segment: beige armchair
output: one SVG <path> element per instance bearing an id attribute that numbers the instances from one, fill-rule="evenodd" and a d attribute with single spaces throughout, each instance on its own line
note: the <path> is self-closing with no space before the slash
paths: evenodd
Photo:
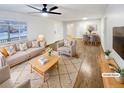
<path id="1" fill-rule="evenodd" d="M 57 52 L 60 54 L 64 54 L 70 56 L 71 56 L 71 57 L 76 55 L 76 41 L 75 40 L 71 41 L 71 45 L 67 46 L 64 45 L 64 40 L 62 41 L 57 43 Z"/>
<path id="2" fill-rule="evenodd" d="M 25 81 L 21 84 L 17 85 L 19 86 L 14 86 L 14 83 L 11 81 L 10 76 L 10 68 L 7 64 L 7 66 L 2 66 L 4 67 L 0 68 L 0 87 L 3 88 L 15 88 L 13 87 L 18 88 L 30 88 L 31 87 L 30 80 Z"/>

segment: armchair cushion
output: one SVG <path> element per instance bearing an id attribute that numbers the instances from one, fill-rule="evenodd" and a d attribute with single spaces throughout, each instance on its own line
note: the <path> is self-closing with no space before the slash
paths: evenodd
<path id="1" fill-rule="evenodd" d="M 70 48 L 68 47 L 63 46 L 63 47 L 58 48 L 57 50 L 63 52 L 61 51 L 65 52 L 70 53 Z"/>

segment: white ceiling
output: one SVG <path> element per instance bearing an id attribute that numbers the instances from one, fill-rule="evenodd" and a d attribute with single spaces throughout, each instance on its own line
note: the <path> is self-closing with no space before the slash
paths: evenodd
<path id="1" fill-rule="evenodd" d="M 59 12 L 63 13 L 61 14 L 63 15 L 51 15 L 51 14 L 47 17 L 54 19 L 63 21 L 78 20 L 82 19 L 84 17 L 88 17 L 89 19 L 93 19 L 102 18 L 100 17 L 104 16 L 104 14 L 105 10 L 108 5 L 106 4 L 55 4 L 60 8 L 54 11 Z M 41 16 L 41 14 L 29 14 L 29 12 L 37 12 L 37 11 L 31 8 L 30 8 L 23 4 L 1 4 L 0 7 L 0 11 L 7 11 L 21 13 L 26 14 L 24 13 L 31 15 Z M 43 7 L 42 4 L 34 4 L 36 5 L 31 5 L 36 7 L 38 8 L 42 8 Z M 53 5 L 54 7 L 53 3 L 52 5 L 48 5 L 48 8 L 52 7 Z"/>

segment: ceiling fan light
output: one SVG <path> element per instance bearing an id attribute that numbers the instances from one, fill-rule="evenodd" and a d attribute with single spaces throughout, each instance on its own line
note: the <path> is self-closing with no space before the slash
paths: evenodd
<path id="1" fill-rule="evenodd" d="M 46 12 L 42 13 L 42 17 L 43 16 L 47 17 L 48 15 L 48 13 L 44 13 Z"/>
<path id="2" fill-rule="evenodd" d="M 87 17 L 85 17 L 81 19 L 85 20 L 89 20 L 88 19 Z"/>

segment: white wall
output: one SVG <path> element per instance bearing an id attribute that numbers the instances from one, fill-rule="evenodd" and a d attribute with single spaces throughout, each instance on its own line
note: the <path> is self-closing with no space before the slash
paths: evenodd
<path id="1" fill-rule="evenodd" d="M 22 14 L 10 12 L 6 12 L 0 11 L 0 19 L 8 19 L 12 20 L 23 21 L 27 23 L 28 29 L 28 38 L 29 40 L 36 39 L 39 34 L 43 34 L 45 36 L 45 40 L 46 39 L 48 44 L 52 43 L 58 40 L 63 39 L 63 26 L 62 22 L 57 21 L 49 19 L 45 17 L 32 16 L 27 14 Z"/>
<path id="2" fill-rule="evenodd" d="M 107 18 L 104 17 L 102 18 L 101 19 L 101 33 L 100 31 L 101 42 L 103 50 L 105 50 L 105 43 L 104 39 L 106 38 L 104 34 L 105 34 L 105 19 Z"/>
<path id="3" fill-rule="evenodd" d="M 104 38 L 104 42 L 105 40 L 104 45 L 105 49 L 109 49 L 112 50 L 112 55 L 118 64 L 121 68 L 124 68 L 124 61 L 114 50 L 112 46 L 113 45 L 113 41 L 111 40 L 113 40 L 112 36 L 113 38 L 112 28 L 116 26 L 124 26 L 124 5 L 110 5 L 107 7 L 106 14 L 106 23 L 105 21 L 106 25 L 106 26 L 104 34 L 106 38 Z"/>
<path id="4" fill-rule="evenodd" d="M 82 21 L 84 20 L 74 21 L 67 22 L 65 23 L 66 25 L 66 34 L 64 35 L 67 35 L 69 33 L 73 35 L 73 37 L 80 38 L 82 38 L 82 35 L 87 32 L 87 26 L 91 24 L 96 24 L 97 25 L 97 29 L 99 36 L 101 33 L 101 20 L 99 19 L 95 19 L 97 20 L 92 20 Z"/>

